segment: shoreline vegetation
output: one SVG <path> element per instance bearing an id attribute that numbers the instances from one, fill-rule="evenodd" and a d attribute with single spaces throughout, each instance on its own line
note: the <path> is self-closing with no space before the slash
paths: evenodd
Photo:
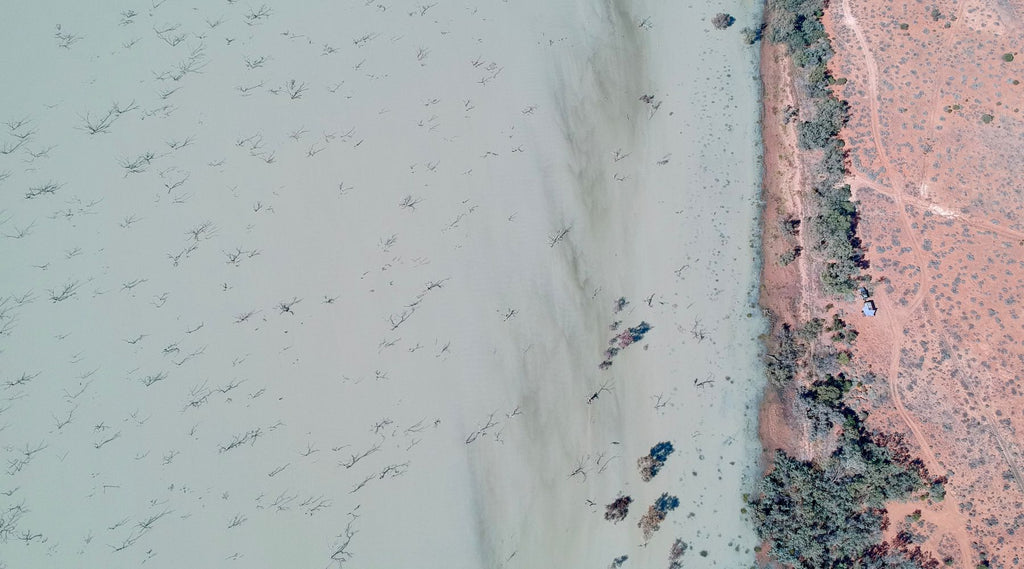
<path id="1" fill-rule="evenodd" d="M 803 103 L 809 108 L 805 113 L 797 108 L 789 109 L 787 117 L 795 118 L 799 150 L 820 153 L 820 159 L 811 174 L 811 197 L 817 211 L 810 218 L 814 247 L 823 262 L 820 276 L 824 291 L 832 296 L 853 293 L 861 269 L 866 267 L 856 232 L 857 212 L 855 203 L 851 201 L 851 187 L 843 182 L 847 173 L 845 144 L 839 134 L 848 117 L 848 104 L 832 93 L 831 86 L 845 84 L 846 80 L 834 78 L 828 68 L 828 62 L 834 51 L 821 21 L 825 0 L 776 0 L 769 3 L 766 19 L 770 42 L 786 45 L 804 89 Z M 801 115 L 809 116 L 808 120 L 798 120 Z"/>
<path id="2" fill-rule="evenodd" d="M 770 334 L 765 337 L 766 398 L 781 408 L 789 430 L 785 444 L 764 440 L 769 462 L 753 496 L 747 498 L 757 533 L 767 547 L 759 550 L 760 562 L 807 568 L 896 568 L 937 567 L 940 563 L 913 543 L 913 537 L 902 532 L 890 541 L 883 541 L 883 532 L 889 525 L 885 504 L 897 501 L 942 501 L 945 479 L 928 472 L 921 461 L 913 457 L 900 436 L 873 430 L 866 424 L 867 414 L 848 394 L 873 384 L 872 375 L 859 376 L 851 362 L 851 350 L 858 333 L 845 319 L 842 304 L 870 279 L 862 273 L 867 267 L 857 232 L 857 206 L 844 179 L 847 174 L 845 145 L 840 135 L 848 114 L 848 104 L 837 97 L 830 87 L 846 83 L 832 76 L 827 66 L 834 49 L 822 23 L 827 0 L 768 0 L 764 14 L 764 41 L 784 47 L 789 60 L 779 64 L 787 69 L 776 76 L 765 71 L 770 58 L 761 57 L 765 96 L 770 97 L 770 81 L 792 82 L 794 101 L 775 116 L 766 110 L 762 121 L 782 119 L 783 129 L 795 128 L 795 159 L 784 165 L 765 161 L 765 225 L 771 217 L 779 228 L 765 228 L 762 246 L 766 253 L 781 243 L 787 248 L 778 258 L 780 268 L 796 262 L 816 278 L 803 278 L 791 269 L 782 276 L 788 286 L 773 291 L 774 282 L 762 285 L 762 306 L 769 320 Z M 797 211 L 768 212 L 774 193 L 796 195 Z M 801 168 L 794 177 L 775 183 L 776 169 Z M 765 253 L 765 272 L 779 270 Z M 771 152 L 768 129 L 763 127 L 766 153 Z"/>

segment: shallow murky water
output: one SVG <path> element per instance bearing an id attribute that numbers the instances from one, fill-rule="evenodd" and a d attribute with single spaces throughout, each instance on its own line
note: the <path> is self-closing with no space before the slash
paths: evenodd
<path id="1" fill-rule="evenodd" d="M 120 567 L 606 567 L 667 567 L 673 541 L 686 542 L 685 567 L 750 565 L 755 538 L 740 508 L 757 470 L 756 410 L 760 389 L 755 298 L 759 165 L 756 51 L 742 42 L 739 29 L 759 21 L 758 6 L 730 1 L 734 28 L 715 31 L 708 21 L 717 9 L 666 2 L 305 3 L 185 5 L 168 0 L 120 10 L 82 6 L 21 7 L 0 25 L 20 55 L 7 66 L 14 87 L 1 94 L 0 283 L 0 437 L 5 470 L 0 483 L 0 566 L 70 565 Z M 636 461 L 664 440 L 675 448 L 653 479 L 644 482 Z M 678 503 L 646 538 L 638 524 L 651 505 Z M 623 522 L 606 521 L 604 508 L 621 494 L 634 500 Z"/>

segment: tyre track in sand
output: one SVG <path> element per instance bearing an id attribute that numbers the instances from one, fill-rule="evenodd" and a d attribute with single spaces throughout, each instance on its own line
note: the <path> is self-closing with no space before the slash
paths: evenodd
<path id="1" fill-rule="evenodd" d="M 928 277 L 927 265 L 920 253 L 921 249 L 906 213 L 902 191 L 896 190 L 890 195 L 897 203 L 900 218 L 913 244 L 913 258 L 921 272 L 918 293 L 906 309 L 898 310 L 896 303 L 892 303 L 893 309 L 883 312 L 891 339 L 892 349 L 890 361 L 888 382 L 892 399 L 897 412 L 912 433 L 917 443 L 925 453 L 925 459 L 931 472 L 940 472 L 938 462 L 931 448 L 916 422 L 904 406 L 898 385 L 898 374 L 903 338 L 902 328 L 905 321 L 922 302 Z M 885 171 L 894 179 L 898 174 L 893 167 L 884 148 L 879 120 L 877 66 L 864 34 L 850 8 L 848 0 L 842 0 L 842 22 L 856 36 L 868 73 L 869 99 L 869 111 L 873 141 Z"/>
<path id="2" fill-rule="evenodd" d="M 931 199 L 904 195 L 902 198 L 904 203 L 908 203 L 925 210 L 929 210 L 944 217 L 951 217 L 978 231 L 989 232 L 1008 239 L 1024 242 L 1024 233 L 975 218 L 967 214 L 954 212 Z M 853 187 L 867 187 L 878 193 L 894 200 L 898 199 L 895 190 L 883 183 L 872 181 L 866 174 L 854 172 L 845 180 Z"/>
<path id="3" fill-rule="evenodd" d="M 893 337 L 894 351 L 890 366 L 890 389 L 900 414 L 914 434 L 919 444 L 927 451 L 929 462 L 939 469 L 939 463 L 916 423 L 905 408 L 899 394 L 897 376 L 903 337 L 902 325 L 923 303 L 928 275 L 927 263 L 906 211 L 907 198 L 899 188 L 887 188 L 891 192 L 885 192 L 885 185 L 870 182 L 856 175 L 851 181 L 867 185 L 894 199 L 898 204 L 901 219 L 913 244 L 913 259 L 921 271 L 919 291 L 905 310 L 894 309 L 888 312 L 902 312 L 901 318 L 888 318 L 888 327 Z M 878 102 L 877 66 L 862 29 L 850 9 L 849 0 L 842 0 L 843 23 L 853 31 L 864 57 L 868 71 L 870 112 L 874 145 L 887 172 L 897 175 L 885 151 L 881 136 Z M 1019 489 L 1024 493 L 1024 477 L 1006 449 L 1006 443 L 992 425 L 996 423 L 986 413 L 982 412 L 989 424 L 987 429 L 994 439 L 1000 454 L 1012 473 Z M 1002 236 L 1020 240 L 1024 238 L 1024 234 L 988 223 L 969 219 L 956 215 L 960 220 L 976 229 L 989 231 Z M 930 208 L 932 203 L 911 197 L 909 201 L 918 206 Z M 955 362 L 964 379 L 970 377 L 959 358 Z M 968 3 L 964 2 L 958 9 L 955 21 L 960 21 Z M 945 333 L 938 327 L 940 336 L 946 345 L 952 347 Z M 942 44 L 948 47 L 952 34 Z M 926 305 L 925 312 L 931 312 Z"/>
<path id="4" fill-rule="evenodd" d="M 893 166 L 884 147 L 880 123 L 878 76 L 877 65 L 865 35 L 850 7 L 850 0 L 841 0 L 842 22 L 855 36 L 867 70 L 869 111 L 873 143 L 878 153 L 879 160 L 892 181 L 894 188 L 890 196 L 896 201 L 900 218 L 912 245 L 911 257 L 920 270 L 918 293 L 905 309 L 896 308 L 898 303 L 889 303 L 895 308 L 882 312 L 892 347 L 887 380 L 890 396 L 897 413 L 911 432 L 923 454 L 926 466 L 932 475 L 946 472 L 939 463 L 933 450 L 918 423 L 904 405 L 899 384 L 900 360 L 904 338 L 903 327 L 910 317 L 922 304 L 925 297 L 929 275 L 927 263 L 907 212 L 903 192 L 900 188 L 905 186 L 905 179 Z M 959 515 L 953 512 L 957 525 L 953 527 L 943 527 L 943 531 L 957 542 L 961 566 L 968 567 L 971 541 L 964 529 L 965 525 Z"/>

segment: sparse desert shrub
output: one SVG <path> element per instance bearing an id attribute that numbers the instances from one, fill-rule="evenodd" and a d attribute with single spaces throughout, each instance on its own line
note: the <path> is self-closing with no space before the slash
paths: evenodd
<path id="1" fill-rule="evenodd" d="M 729 28 L 735 22 L 735 18 L 730 15 L 726 13 L 718 13 L 713 17 L 711 21 L 713 25 L 716 29 L 723 30 Z"/>
<path id="2" fill-rule="evenodd" d="M 1012 62 L 1014 59 L 1014 55 L 1011 53 L 1006 53 L 1002 55 L 1002 60 L 1006 62 Z"/>
<path id="3" fill-rule="evenodd" d="M 888 450 L 873 443 L 866 434 L 855 429 L 853 434 L 845 434 L 845 442 L 832 457 L 819 464 L 796 460 L 780 451 L 776 454 L 773 471 L 761 481 L 761 496 L 753 503 L 755 524 L 760 535 L 771 543 L 773 555 L 781 562 L 808 569 L 851 567 L 853 561 L 865 557 L 870 548 L 880 543 L 885 501 L 904 498 L 924 484 L 917 472 L 894 463 Z"/>
<path id="4" fill-rule="evenodd" d="M 984 124 L 988 124 L 992 122 L 994 120 L 994 116 L 990 114 L 982 114 L 981 119 Z"/>
<path id="5" fill-rule="evenodd" d="M 909 29 L 909 24 L 905 23 L 901 23 L 899 26 L 900 29 L 905 31 Z"/>

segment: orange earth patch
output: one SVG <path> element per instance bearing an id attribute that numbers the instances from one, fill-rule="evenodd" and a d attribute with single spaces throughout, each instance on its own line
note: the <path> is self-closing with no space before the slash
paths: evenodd
<path id="1" fill-rule="evenodd" d="M 824 19 L 837 55 L 829 63 L 835 77 L 848 80 L 836 93 L 851 105 L 851 119 L 841 135 L 849 151 L 850 184 L 859 210 L 858 233 L 870 264 L 871 290 L 879 311 L 873 319 L 861 316 L 855 303 L 846 312 L 860 335 L 853 352 L 858 370 L 878 377 L 859 393 L 873 427 L 902 433 L 933 475 L 948 475 L 946 500 L 935 504 L 891 505 L 888 538 L 907 526 L 924 538 L 923 548 L 956 567 L 974 567 L 986 560 L 998 567 L 1018 566 L 1024 553 L 1024 433 L 1016 430 L 1024 421 L 1024 223 L 1024 26 L 1024 3 L 1020 0 L 941 0 L 925 2 L 898 0 L 833 0 Z"/>

